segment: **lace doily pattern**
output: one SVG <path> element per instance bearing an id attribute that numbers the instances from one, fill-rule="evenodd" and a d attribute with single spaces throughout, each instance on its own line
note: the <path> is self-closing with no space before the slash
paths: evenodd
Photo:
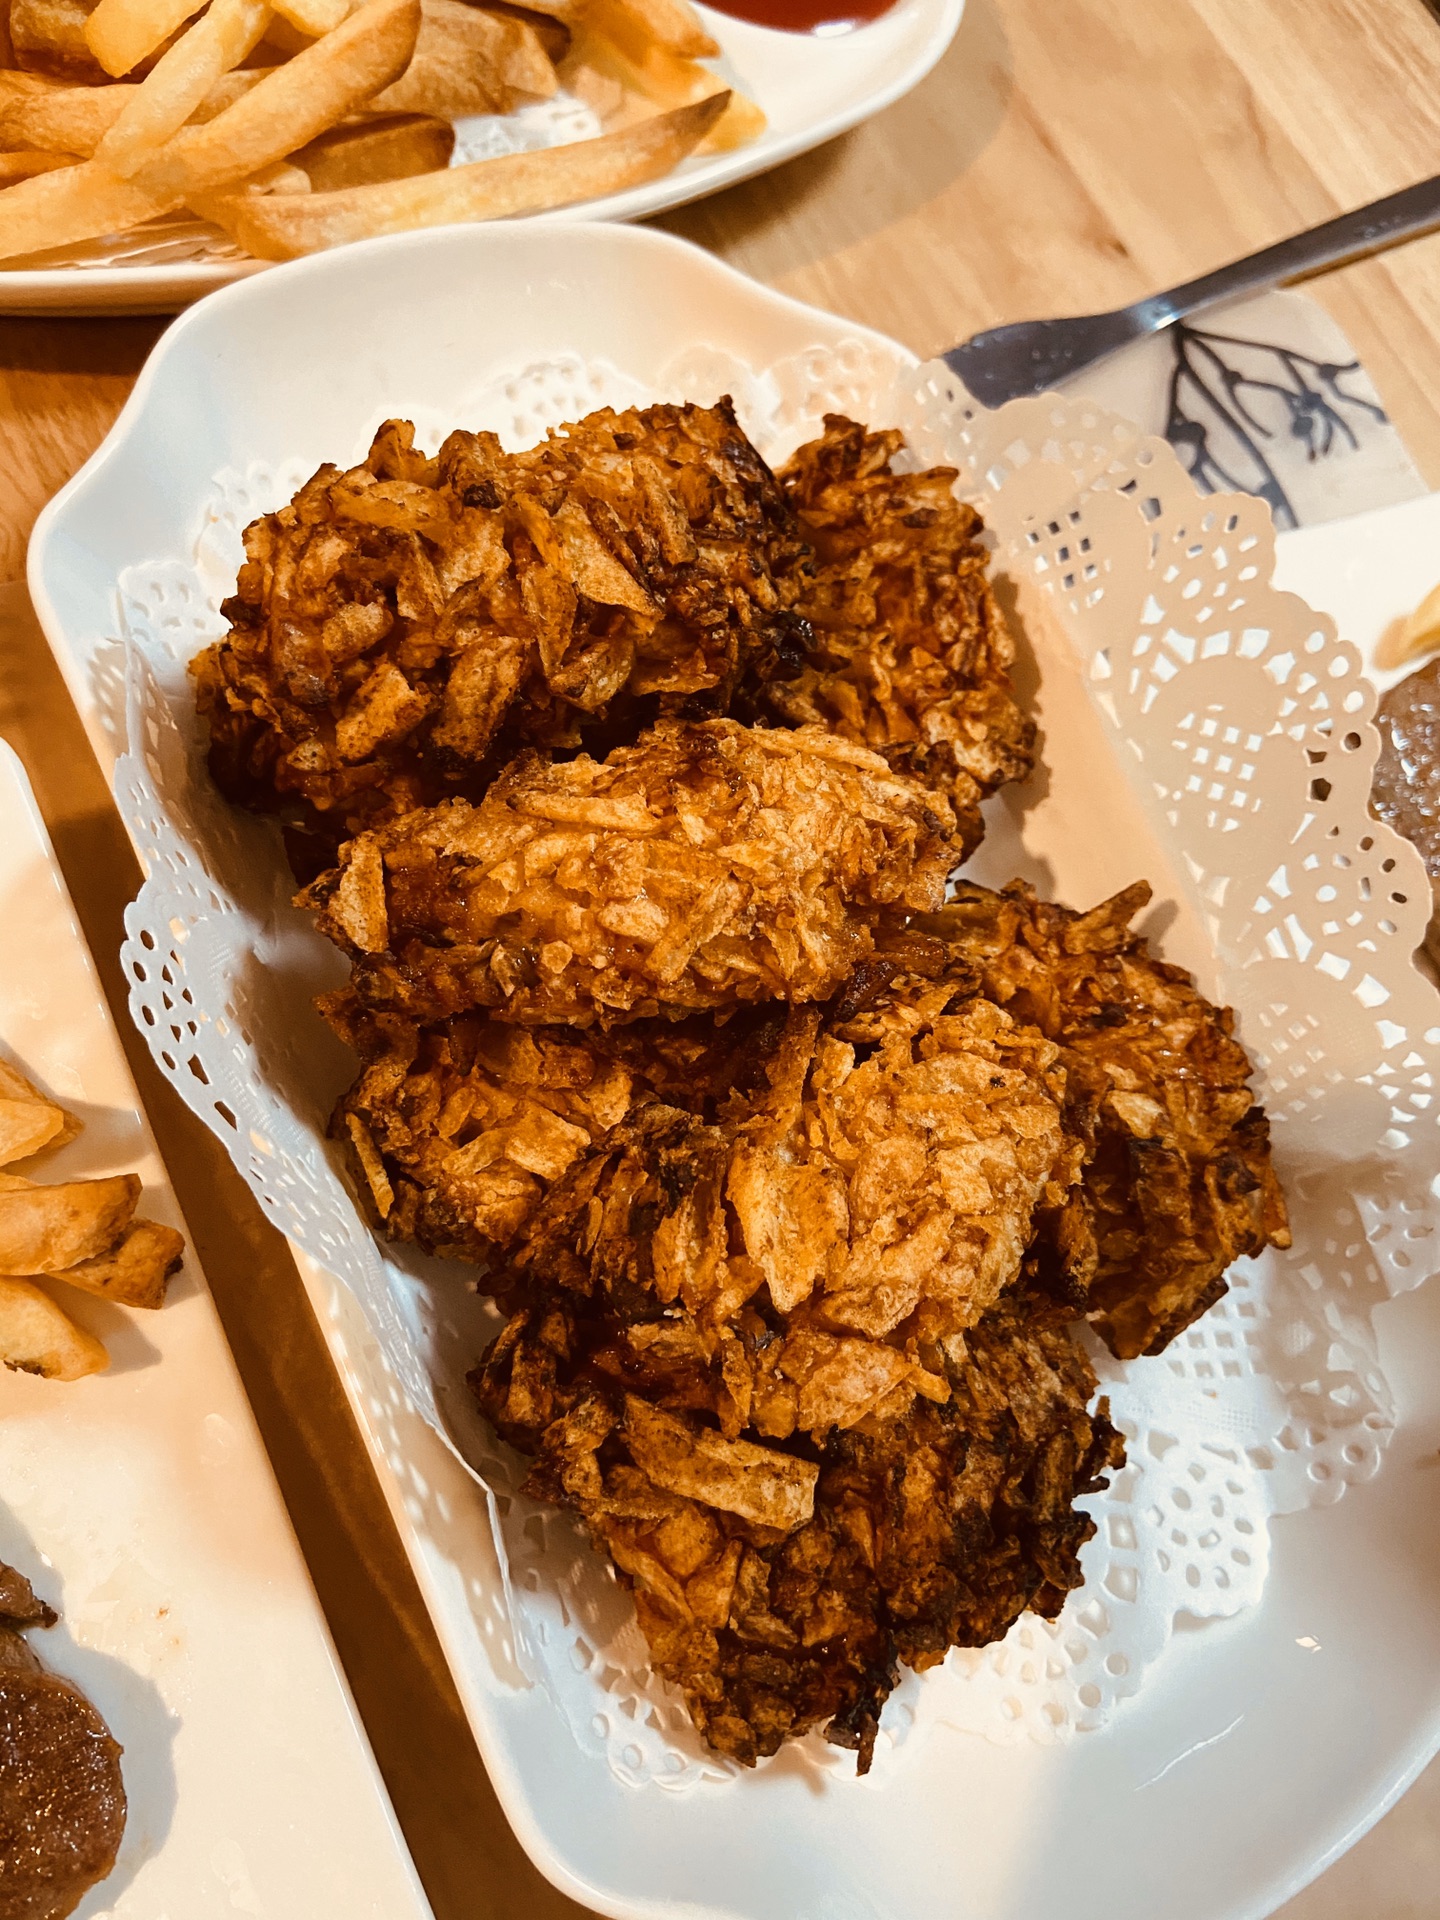
<path id="1" fill-rule="evenodd" d="M 1172 875 L 1208 991 L 1234 1005 L 1272 1120 L 1295 1223 L 1294 1249 L 1235 1267 L 1228 1296 L 1158 1359 L 1120 1364 L 1096 1348 L 1096 1367 L 1129 1444 L 1129 1465 L 1090 1505 L 1098 1530 L 1085 1552 L 1086 1582 L 1053 1624 L 1024 1618 L 1003 1642 L 904 1681 L 887 1708 L 875 1784 L 905 1767 L 940 1723 L 1003 1740 L 1056 1741 L 1101 1725 L 1163 1651 L 1177 1618 L 1216 1619 L 1255 1604 L 1264 1588 L 1272 1516 L 1332 1500 L 1379 1469 L 1394 1410 L 1377 1359 L 1372 1310 L 1435 1266 L 1439 1000 L 1412 963 L 1430 907 L 1419 855 L 1368 816 L 1373 694 L 1330 624 L 1270 585 L 1274 541 L 1262 508 L 1251 499 L 1199 498 L 1170 450 L 1094 407 L 1039 398 L 986 414 L 946 374 L 858 341 L 757 369 L 701 346 L 650 379 L 572 357 L 486 379 L 416 426 L 431 445 L 459 419 L 520 446 L 599 405 L 734 394 L 743 424 L 772 459 L 784 458 L 831 410 L 904 426 L 909 459 L 953 463 L 986 517 L 1042 666 L 1080 674 L 1127 783 L 1138 872 Z M 288 497 L 305 472 L 257 467 L 217 475 L 190 553 L 154 557 L 122 578 L 117 647 L 103 653 L 102 707 L 125 738 L 116 791 L 147 868 L 124 948 L 133 1008 L 164 1072 L 220 1137 L 274 1221 L 360 1305 L 370 1335 L 341 1352 L 418 1530 L 444 1541 L 454 1523 L 408 1457 L 410 1406 L 443 1434 L 484 1490 L 495 1531 L 493 1559 L 460 1569 L 496 1684 L 541 1685 L 582 1745 L 628 1784 L 694 1792 L 725 1782 L 731 1769 L 700 1746 L 679 1703 L 652 1679 L 626 1596 L 571 1520 L 522 1496 L 523 1465 L 487 1433 L 463 1385 L 488 1324 L 461 1271 L 380 1248 L 364 1228 L 325 1138 L 326 1114 L 348 1066 L 308 1005 L 338 964 L 294 908 L 272 831 L 223 807 L 204 776 L 185 667 L 218 632 L 247 521 Z M 854 1762 L 813 1738 L 772 1764 L 848 1772 Z M 379 414 L 332 457 L 359 458 Z"/>

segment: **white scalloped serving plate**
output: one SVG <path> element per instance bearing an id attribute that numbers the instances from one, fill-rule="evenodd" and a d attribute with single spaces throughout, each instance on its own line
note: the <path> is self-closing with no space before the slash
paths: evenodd
<path id="1" fill-rule="evenodd" d="M 37 1652 L 90 1695 L 121 1744 L 130 1817 L 115 1870 L 78 1909 L 93 1920 L 226 1920 L 236 1913 L 295 1920 L 342 1912 L 348 1920 L 428 1920 L 429 1912 L 368 1747 L 193 1247 L 160 1313 L 130 1311 L 51 1283 L 68 1311 L 107 1342 L 110 1369 L 72 1384 L 0 1371 L 0 1560 L 16 1565 L 63 1615 L 59 1627 L 34 1637 Z M 87 1122 L 76 1142 L 25 1169 L 43 1181 L 135 1170 L 145 1182 L 144 1212 L 184 1227 L 25 771 L 10 746 L 0 743 L 0 1050 Z"/>
<path id="2" fill-rule="evenodd" d="M 689 158 L 663 178 L 581 205 L 525 218 L 529 221 L 638 220 L 689 203 L 808 152 L 876 114 L 914 87 L 938 61 L 957 32 L 966 0 L 900 0 L 876 21 L 827 36 L 775 32 L 703 6 L 699 9 L 723 51 L 717 70 L 738 80 L 766 113 L 767 127 L 758 139 L 733 151 Z M 219 240 L 214 230 L 192 224 L 179 229 L 182 245 L 156 243 L 150 257 L 116 261 L 99 246 L 80 248 L 73 263 L 0 270 L 0 315 L 27 312 L 136 314 L 175 312 L 213 290 L 264 270 L 267 264 L 235 253 L 227 244 L 207 249 L 203 237 Z"/>
<path id="3" fill-rule="evenodd" d="M 573 1897 L 623 1920 L 1052 1920 L 1260 1920 L 1376 1820 L 1440 1744 L 1440 1472 L 1421 1471 L 1440 1446 L 1440 1287 L 1388 1301 L 1376 1316 L 1382 1360 L 1398 1404 L 1388 1467 L 1337 1504 L 1287 1517 L 1273 1529 L 1264 1598 L 1239 1616 L 1178 1632 L 1140 1690 L 1102 1729 L 1061 1744 L 990 1744 L 943 1722 L 860 1783 L 789 1754 L 753 1774 L 682 1793 L 633 1784 L 580 1743 L 545 1688 L 521 1686 L 493 1626 L 496 1570 L 489 1526 L 472 1481 L 377 1363 L 377 1342 L 352 1293 L 307 1259 L 300 1267 L 433 1615 L 478 1741 L 510 1819 L 538 1866 Z M 762 289 L 698 251 L 653 233 L 614 227 L 534 225 L 400 236 L 299 263 L 233 288 L 189 313 L 163 338 L 106 445 L 40 517 L 28 574 L 37 609 L 104 767 L 121 751 L 114 694 L 117 582 L 139 560 L 186 551 L 218 472 L 343 455 L 388 412 L 440 418 L 502 371 L 577 354 L 645 380 L 699 343 L 753 369 L 799 364 L 810 347 L 914 364 L 895 344 Z M 1057 891 L 1085 903 L 1131 875 L 1132 849 L 1095 829 L 1053 877 Z M 1047 691 L 1050 727 L 1084 687 L 1059 675 Z M 1116 770 L 1095 764 L 1089 799 L 1102 808 Z"/>

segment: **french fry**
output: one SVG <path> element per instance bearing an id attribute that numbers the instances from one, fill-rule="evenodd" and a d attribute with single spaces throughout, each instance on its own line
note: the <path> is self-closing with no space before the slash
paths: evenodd
<path id="1" fill-rule="evenodd" d="M 0 1097 L 0 1165 L 26 1158 L 55 1142 L 64 1130 L 66 1117 L 61 1109 L 39 1099 Z M 55 156 L 33 156 L 50 161 Z M 14 156 L 25 160 L 32 156 Z"/>
<path id="2" fill-rule="evenodd" d="M 55 85 L 26 74 L 0 74 L 0 148 L 29 149 L 89 157 L 139 88 L 125 83 L 91 87 Z"/>
<path id="3" fill-rule="evenodd" d="M 1392 647 L 1382 663 L 1390 666 L 1434 652 L 1440 645 L 1440 585 L 1437 585 L 1401 624 Z"/>
<path id="4" fill-rule="evenodd" d="M 61 1146 L 78 1137 L 82 1126 L 74 1116 L 40 1093 L 24 1074 L 8 1062 L 0 1058 L 0 1096 L 7 1100 L 37 1102 L 61 1113 L 62 1127 L 50 1144 L 54 1146 Z"/>
<path id="5" fill-rule="evenodd" d="M 9 1100 L 38 1100 L 42 1106 L 56 1106 L 57 1102 L 49 1098 L 25 1079 L 25 1075 L 6 1060 L 0 1060 L 0 1097 Z M 54 1144 L 61 1147 L 68 1140 L 80 1139 L 81 1122 L 62 1107 L 58 1109 L 65 1124 Z"/>
<path id="6" fill-rule="evenodd" d="M 371 109 L 380 112 L 417 112 L 449 117 L 508 111 L 519 93 L 549 98 L 559 88 L 554 69 L 534 28 L 522 21 L 490 13 L 457 0 L 420 0 L 422 19 L 413 57 L 404 73 L 372 101 Z"/>
<path id="7" fill-rule="evenodd" d="M 694 59 L 715 58 L 722 51 L 686 0 L 585 0 L 584 19 L 589 25 L 622 48 L 632 59 L 643 60 L 648 51 L 657 48 L 678 56 Z"/>
<path id="8" fill-rule="evenodd" d="M 137 172 L 132 184 L 162 202 L 184 201 L 254 173 L 302 147 L 363 105 L 404 70 L 413 52 L 420 23 L 420 0 L 368 0 L 339 27 L 274 72 L 205 125 L 182 130 Z"/>
<path id="9" fill-rule="evenodd" d="M 107 77 L 95 59 L 85 35 L 90 11 L 88 0 L 11 0 L 8 30 L 17 67 L 76 82 L 102 81 Z"/>
<path id="10" fill-rule="evenodd" d="M 289 258 L 379 234 L 535 211 L 616 192 L 663 174 L 694 149 L 724 111 L 730 96 L 723 93 L 592 140 L 475 162 L 402 181 L 288 198 L 247 199 L 237 195 L 211 195 L 197 207 L 259 258 Z"/>
<path id="11" fill-rule="evenodd" d="M 159 48 L 198 11 L 204 0 L 99 0 L 84 26 L 84 39 L 90 53 L 106 73 L 116 78 L 128 73 Z"/>
<path id="12" fill-rule="evenodd" d="M 275 0 L 275 11 L 301 33 L 312 40 L 332 31 L 341 24 L 351 10 L 349 0 Z"/>
<path id="13" fill-rule="evenodd" d="M 271 16 L 268 0 L 213 0 L 204 15 L 165 52 L 139 87 L 134 89 L 94 151 L 94 157 L 120 178 L 131 178 L 158 147 L 188 121 L 218 80 L 250 54 L 261 38 Z"/>
<path id="14" fill-rule="evenodd" d="M 291 156 L 291 163 L 304 171 L 314 192 L 327 192 L 377 182 L 404 178 L 448 167 L 455 141 L 454 127 L 446 120 L 418 115 L 402 115 L 334 128 Z"/>
<path id="15" fill-rule="evenodd" d="M 625 117 L 626 122 L 649 114 L 651 106 L 639 96 L 628 91 L 618 77 L 593 65 L 575 51 L 557 66 L 557 75 L 563 88 L 586 104 L 607 127 Z"/>
<path id="16" fill-rule="evenodd" d="M 81 156 L 48 152 L 21 151 L 17 152 L 0 152 L 0 188 L 40 174 L 65 168 L 77 164 Z"/>
<path id="17" fill-rule="evenodd" d="M 568 50 L 571 37 L 570 20 L 550 12 L 540 12 L 527 7 L 510 5 L 507 0 L 488 0 L 481 10 L 494 16 L 519 22 L 528 26 L 534 30 L 546 55 L 553 64 L 558 64 Z"/>
<path id="18" fill-rule="evenodd" d="M 604 35 L 583 26 L 574 34 L 571 59 L 619 82 L 628 92 L 640 95 L 664 109 L 694 103 L 718 92 L 725 83 L 709 69 L 653 45 L 638 59 Z M 728 107 L 703 144 L 701 151 L 727 151 L 756 137 L 766 125 L 762 110 L 744 95 L 731 90 Z"/>
<path id="19" fill-rule="evenodd" d="M 214 85 L 191 117 L 193 123 L 202 123 L 215 117 L 250 91 L 276 69 L 269 67 L 258 67 L 232 72 L 222 76 Z"/>
<path id="20" fill-rule="evenodd" d="M 128 1174 L 0 1191 L 0 1274 L 29 1275 L 52 1273 L 109 1251 L 133 1216 L 142 1187 L 138 1176 Z"/>
<path id="21" fill-rule="evenodd" d="M 267 29 L 263 44 L 268 49 L 272 48 L 288 57 L 298 54 L 314 44 L 314 37 L 301 32 L 277 12 Z"/>
<path id="22" fill-rule="evenodd" d="M 74 1380 L 105 1369 L 110 1359 L 102 1343 L 72 1321 L 44 1290 L 25 1278 L 0 1278 L 0 1360 L 7 1368 L 53 1379 Z"/>
<path id="23" fill-rule="evenodd" d="M 572 27 L 578 24 L 585 11 L 585 0 L 527 0 L 524 6 L 511 6 L 504 0 L 500 0 L 500 4 L 490 4 L 486 10 L 499 13 L 529 15 L 543 15 L 568 27 Z"/>
<path id="24" fill-rule="evenodd" d="M 183 205 L 182 195 L 149 193 L 129 181 L 120 180 L 90 159 L 79 164 L 26 178 L 0 192 L 0 260 L 10 260 L 127 229 Z"/>
<path id="25" fill-rule="evenodd" d="M 169 1279 L 184 1258 L 184 1239 L 176 1230 L 147 1219 L 133 1220 L 111 1251 L 63 1270 L 56 1277 L 87 1292 L 133 1308 L 156 1310 L 163 1305 Z"/>

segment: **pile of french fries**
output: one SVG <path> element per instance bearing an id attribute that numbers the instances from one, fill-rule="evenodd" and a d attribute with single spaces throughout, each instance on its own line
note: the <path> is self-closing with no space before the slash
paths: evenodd
<path id="1" fill-rule="evenodd" d="M 686 0 L 526 0 L 525 7 L 438 0 L 212 0 L 200 10 L 194 0 L 9 0 L 8 44 L 0 55 L 0 260 L 10 265 L 191 210 L 261 259 L 284 259 L 385 232 L 528 213 L 607 195 L 661 176 L 693 151 L 729 148 L 756 137 L 765 124 L 758 108 L 701 63 L 720 50 Z M 554 97 L 562 88 L 593 109 L 604 131 L 584 141 L 452 165 L 454 121 Z"/>
<path id="2" fill-rule="evenodd" d="M 184 1238 L 172 1228 L 136 1216 L 142 1183 L 133 1173 L 41 1185 L 11 1172 L 0 1172 L 0 1363 L 10 1369 L 69 1381 L 105 1369 L 109 1357 L 101 1340 L 75 1322 L 34 1276 L 51 1276 L 85 1292 L 130 1307 L 156 1309 L 163 1305 L 169 1278 L 184 1257 Z M 46 1098 L 15 1068 L 0 1060 L 0 1168 L 68 1143 L 81 1131 L 77 1119 Z"/>

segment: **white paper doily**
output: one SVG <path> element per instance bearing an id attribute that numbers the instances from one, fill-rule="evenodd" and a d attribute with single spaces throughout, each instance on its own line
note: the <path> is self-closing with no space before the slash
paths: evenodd
<path id="1" fill-rule="evenodd" d="M 455 424 L 491 427 L 516 446 L 601 404 L 734 395 L 745 428 L 775 462 L 816 431 L 826 410 L 905 428 L 913 459 L 954 463 L 991 527 L 1047 684 L 1090 689 L 1046 721 L 1057 747 L 1106 756 L 1134 838 L 1128 878 L 1146 874 L 1177 912 L 1165 947 L 1238 1011 L 1292 1207 L 1294 1250 L 1235 1267 L 1229 1295 L 1157 1360 L 1095 1362 L 1129 1446 L 1129 1464 L 1089 1506 L 1099 1529 L 1082 1556 L 1087 1578 L 1054 1624 L 1023 1618 L 1005 1641 L 904 1681 L 885 1711 L 874 1779 L 908 1760 L 941 1721 L 1001 1740 L 1055 1740 L 1101 1725 L 1161 1653 L 1181 1613 L 1203 1621 L 1255 1604 L 1264 1586 L 1271 1516 L 1331 1500 L 1378 1469 L 1393 1416 L 1370 1321 L 1376 1303 L 1424 1279 L 1435 1265 L 1439 998 L 1411 961 L 1430 911 L 1420 856 L 1368 814 L 1374 695 L 1328 622 L 1270 586 L 1274 534 L 1251 498 L 1200 498 L 1168 449 L 1094 407 L 1044 397 L 985 414 L 938 365 L 897 373 L 894 360 L 859 342 L 801 353 L 763 371 L 697 347 L 645 390 L 610 366 L 562 358 L 458 395 L 448 416 L 415 421 L 430 446 Z M 485 1633 L 560 1705 L 578 1741 L 627 1782 L 693 1790 L 731 1771 L 701 1747 L 676 1699 L 653 1681 L 627 1599 L 569 1518 L 517 1496 L 518 1462 L 489 1438 L 462 1384 L 485 1333 L 459 1269 L 380 1250 L 361 1223 L 324 1139 L 325 1118 L 350 1067 L 308 1004 L 340 971 L 339 959 L 287 903 L 290 886 L 272 829 L 228 810 L 205 778 L 184 663 L 224 627 L 215 609 L 232 586 L 245 522 L 288 498 L 304 472 L 254 469 L 217 475 L 190 553 L 155 556 L 121 578 L 125 716 L 116 790 L 149 876 L 127 919 L 132 1008 L 164 1071 L 227 1146 L 273 1220 L 361 1301 L 392 1384 L 443 1430 L 489 1490 L 503 1579 L 470 1596 Z M 1040 801 L 1032 818 L 1052 849 L 1089 830 L 1077 790 Z M 1023 863 L 1029 843 L 997 823 L 981 858 Z M 849 1771 L 854 1763 L 812 1736 L 803 1764 Z M 406 1479 L 402 1421 L 390 1418 L 398 1477 Z M 361 458 L 376 420 L 336 460 Z"/>

